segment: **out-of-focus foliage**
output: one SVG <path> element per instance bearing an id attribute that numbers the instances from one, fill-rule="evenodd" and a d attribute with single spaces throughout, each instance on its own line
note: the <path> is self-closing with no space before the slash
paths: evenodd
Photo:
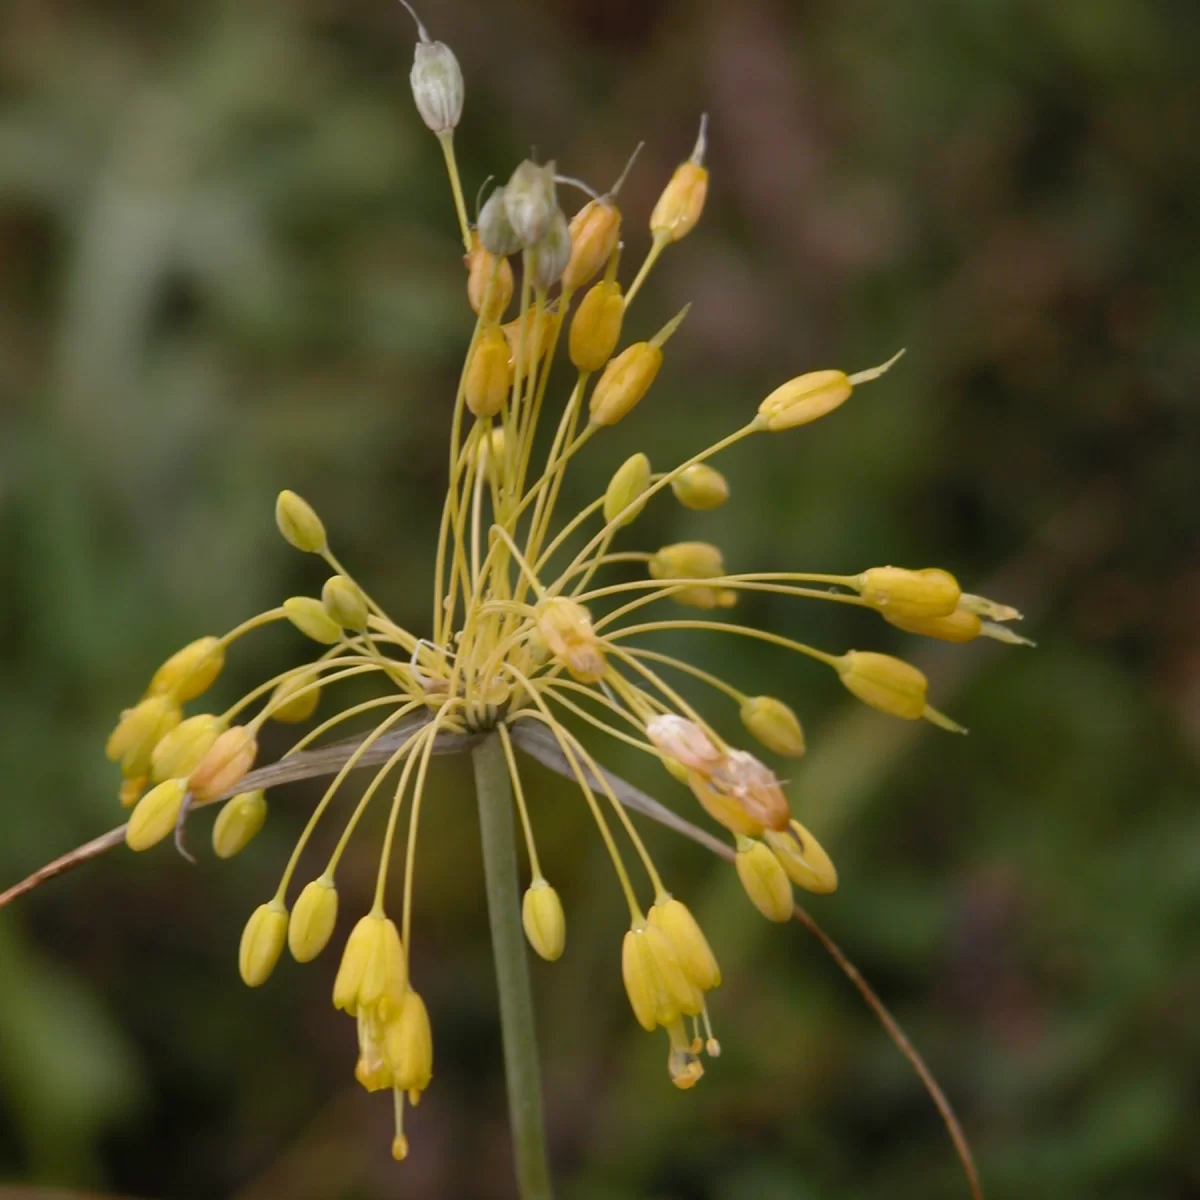
<path id="1" fill-rule="evenodd" d="M 426 0 L 423 18 L 461 57 L 469 94 L 459 142 L 468 191 L 536 147 L 603 188 L 640 138 L 647 147 L 623 195 L 630 262 L 645 252 L 644 215 L 709 109 L 713 187 L 702 226 L 662 261 L 628 334 L 644 336 L 689 297 L 695 304 L 648 402 L 595 446 L 564 504 L 587 501 L 635 448 L 665 465 L 739 423 L 771 386 L 804 369 L 868 366 L 906 344 L 903 364 L 828 420 L 722 459 L 735 499 L 717 514 L 653 505 L 636 529 L 639 545 L 700 535 L 723 544 L 734 569 L 936 563 L 1025 607 L 1037 651 L 921 647 L 863 614 L 762 599 L 754 621 L 837 648 L 867 645 L 924 657 L 936 702 L 972 727 L 961 740 L 857 710 L 828 676 L 742 642 L 711 641 L 691 655 L 752 691 L 780 693 L 803 714 L 812 750 L 792 779 L 793 806 L 835 854 L 843 889 L 812 907 L 899 1014 L 960 1107 L 993 1197 L 1114 1200 L 1200 1196 L 1200 912 L 1199 340 L 1200 8 L 1186 0 L 885 1 Z M 441 157 L 407 95 L 413 27 L 391 0 L 8 0 L 0 14 L 0 875 L 5 883 L 119 819 L 103 736 L 168 651 L 319 581 L 273 534 L 272 498 L 289 485 L 317 503 L 343 555 L 406 625 L 419 629 L 426 609 L 450 398 L 470 321 Z M 241 921 L 269 891 L 316 785 L 276 796 L 267 830 L 242 859 L 190 868 L 167 850 L 136 860 L 124 850 L 0 914 L 0 1176 L 153 1197 L 510 1196 L 500 1053 L 467 763 L 440 764 L 421 847 L 414 965 L 434 1018 L 437 1078 L 413 1120 L 411 1162 L 391 1164 L 387 1112 L 352 1084 L 353 1032 L 329 1010 L 329 956 L 247 993 L 234 970 Z M 766 928 L 720 863 L 653 830 L 654 851 L 707 927 L 727 980 L 712 1006 L 726 1053 L 692 1094 L 669 1087 L 663 1046 L 635 1029 L 618 982 L 621 905 L 577 795 L 532 767 L 528 780 L 547 870 L 568 907 L 567 956 L 535 971 L 556 1166 L 566 1198 L 955 1198 L 965 1191 L 932 1107 L 847 983 L 798 928 Z M 234 656 L 227 691 L 285 665 L 294 644 L 282 630 Z M 374 871 L 366 853 L 343 893 L 347 920 L 364 905 Z M 682 788 L 615 761 L 667 801 L 689 807 Z"/>

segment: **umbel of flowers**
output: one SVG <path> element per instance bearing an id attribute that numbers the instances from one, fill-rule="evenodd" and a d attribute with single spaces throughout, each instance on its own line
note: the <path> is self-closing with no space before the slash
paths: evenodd
<path id="1" fill-rule="evenodd" d="M 567 468 L 594 438 L 607 437 L 644 402 L 686 309 L 645 339 L 626 336 L 633 299 L 661 254 L 693 230 L 706 203 L 705 125 L 649 215 L 650 249 L 627 290 L 622 288 L 620 186 L 590 198 L 568 218 L 560 205 L 557 165 L 526 160 L 486 199 L 473 226 L 467 219 L 452 140 L 463 106 L 463 79 L 454 54 L 420 32 L 411 78 L 418 111 L 442 144 L 465 253 L 467 300 L 475 315 L 456 394 L 445 398 L 450 434 L 429 624 L 417 633 L 398 626 L 334 554 L 315 509 L 291 491 L 280 492 L 275 515 L 280 534 L 329 570 L 318 595 L 293 596 L 223 635 L 198 638 L 167 660 L 113 730 L 106 752 L 120 765 L 129 847 L 143 851 L 179 831 L 189 810 L 226 797 L 213 829 L 213 849 L 223 858 L 239 852 L 262 826 L 267 810 L 262 791 L 236 791 L 254 764 L 264 722 L 309 723 L 324 696 L 334 711 L 296 741 L 293 754 L 347 721 L 369 714 L 377 720 L 319 800 L 269 900 L 252 913 L 241 938 L 238 967 L 248 986 L 264 985 L 285 948 L 301 963 L 316 959 L 331 941 L 338 913 L 337 872 L 347 845 L 375 797 L 391 789 L 372 906 L 352 927 L 332 983 L 333 1004 L 355 1022 L 358 1082 L 395 1097 L 395 1157 L 407 1155 L 402 1113 L 432 1081 L 433 1053 L 429 1015 L 409 971 L 414 873 L 427 770 L 438 735 L 494 730 L 503 747 L 531 871 L 521 916 L 530 946 L 547 961 L 563 954 L 567 929 L 560 898 L 543 873 L 510 732 L 521 723 L 541 724 L 557 741 L 608 853 L 629 914 L 619 962 L 634 1017 L 645 1029 L 666 1031 L 670 1080 L 688 1089 L 703 1075 L 702 1055 L 718 1055 L 706 999 L 722 980 L 716 957 L 690 911 L 666 886 L 637 830 L 575 728 L 588 726 L 651 756 L 732 839 L 738 875 L 751 902 L 770 921 L 791 919 L 793 887 L 826 894 L 838 884 L 834 866 L 814 835 L 794 817 L 771 758 L 799 758 L 806 749 L 801 724 L 784 700 L 747 693 L 703 668 L 645 645 L 660 630 L 697 630 L 764 641 L 831 669 L 855 698 L 893 717 L 962 730 L 927 702 L 925 676 L 903 660 L 867 649 L 833 653 L 722 617 L 748 591 L 863 607 L 908 633 L 959 643 L 984 636 L 1015 643 L 1014 609 L 966 592 L 947 570 L 879 566 L 849 574 L 730 571 L 716 545 L 689 541 L 648 550 L 612 550 L 613 542 L 661 495 L 699 512 L 725 504 L 731 488 L 709 460 L 746 438 L 782 435 L 832 412 L 896 361 L 854 373 L 818 369 L 785 381 L 724 438 L 664 471 L 634 452 L 589 505 L 561 519 L 556 504 Z M 228 650 L 253 630 L 289 621 L 313 651 L 306 661 L 262 683 L 221 712 L 183 713 L 219 678 Z M 406 734 L 355 803 L 327 862 L 296 890 L 304 850 L 358 761 L 386 733 Z M 695 679 L 735 706 L 756 752 L 728 743 L 671 682 L 671 673 Z M 379 682 L 379 696 L 340 709 L 330 703 L 340 681 L 369 675 Z M 551 367 L 563 345 L 576 378 L 564 400 L 546 397 Z M 403 881 L 397 923 L 387 883 L 395 870 Z M 547 419 L 554 428 L 535 466 L 536 434 Z M 663 615 L 662 605 L 682 606 L 690 615 Z"/>

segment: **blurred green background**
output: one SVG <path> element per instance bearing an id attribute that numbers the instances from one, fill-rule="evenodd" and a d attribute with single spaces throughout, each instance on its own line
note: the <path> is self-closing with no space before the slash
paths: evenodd
<path id="1" fill-rule="evenodd" d="M 665 256 L 631 318 L 630 336 L 646 336 L 689 298 L 694 306 L 649 400 L 584 456 L 562 510 L 587 502 L 635 448 L 666 466 L 742 422 L 769 388 L 804 369 L 869 366 L 907 345 L 904 363 L 824 422 L 725 455 L 734 502 L 707 516 L 659 501 L 623 539 L 627 549 L 695 536 L 721 542 L 734 569 L 858 570 L 873 564 L 945 565 L 971 587 L 1020 604 L 1039 649 L 925 646 L 862 613 L 765 598 L 743 603 L 746 619 L 828 647 L 892 649 L 929 669 L 933 701 L 972 727 L 962 740 L 856 708 L 829 673 L 739 639 L 679 638 L 688 655 L 748 690 L 781 694 L 802 713 L 812 749 L 791 780 L 792 803 L 840 864 L 842 890 L 810 906 L 892 1006 L 958 1106 L 992 1198 L 1123 1200 L 1200 1198 L 1200 624 L 1200 418 L 1200 7 L 1191 0 L 843 0 L 839 4 L 780 0 L 424 0 L 421 14 L 462 60 L 468 99 L 458 142 L 468 193 L 536 149 L 603 189 L 641 138 L 648 144 L 623 194 L 628 264 L 646 250 L 645 214 L 710 111 L 710 204 L 696 233 Z M 0 887 L 121 819 L 102 743 L 116 715 L 175 646 L 320 584 L 320 572 L 276 537 L 272 498 L 289 485 L 317 504 L 343 557 L 403 624 L 424 631 L 450 401 L 471 322 L 439 148 L 414 114 L 407 82 L 414 28 L 391 0 L 5 0 L 0 28 Z M 353 1025 L 330 1009 L 331 955 L 249 993 L 236 978 L 236 944 L 245 915 L 270 892 L 318 785 L 283 790 L 264 834 L 242 858 L 217 865 L 193 826 L 202 863 L 120 851 L 0 913 L 0 1175 L 20 1194 L 267 1198 L 511 1197 L 513 1189 L 473 801 L 466 762 L 439 766 L 421 845 L 413 968 L 435 1023 L 436 1080 L 408 1126 L 414 1152 L 402 1168 L 389 1160 L 390 1105 L 353 1084 Z M 620 898 L 578 795 L 532 766 L 526 777 L 547 868 L 569 911 L 566 958 L 533 966 L 556 1175 L 567 1199 L 820 1200 L 965 1197 L 966 1189 L 934 1108 L 846 980 L 800 927 L 767 927 L 720 862 L 654 828 L 646 834 L 670 881 L 707 927 L 727 980 L 711 1005 L 725 1052 L 695 1092 L 678 1094 L 665 1077 L 665 1039 L 636 1028 L 619 984 Z M 239 646 L 219 690 L 230 699 L 304 650 L 278 629 Z M 359 838 L 343 875 L 343 921 L 366 908 L 376 838 Z M 617 752 L 605 760 L 692 816 L 686 792 Z"/>

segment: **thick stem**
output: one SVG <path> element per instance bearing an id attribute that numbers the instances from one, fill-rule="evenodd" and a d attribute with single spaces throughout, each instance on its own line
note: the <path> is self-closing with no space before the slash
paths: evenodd
<path id="1" fill-rule="evenodd" d="M 507 763 L 499 737 L 493 732 L 472 750 L 479 810 L 484 869 L 499 998 L 510 1117 L 519 1194 L 522 1200 L 550 1200 L 552 1193 L 546 1150 L 536 1035 L 521 916 L 521 901 L 512 808 L 513 800 Z"/>

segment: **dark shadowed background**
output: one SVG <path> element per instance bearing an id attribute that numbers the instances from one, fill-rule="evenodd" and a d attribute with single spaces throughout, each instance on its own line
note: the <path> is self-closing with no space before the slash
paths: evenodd
<path id="1" fill-rule="evenodd" d="M 458 143 L 468 194 L 534 148 L 603 189 L 641 138 L 648 143 L 623 195 L 628 263 L 646 250 L 645 215 L 710 111 L 710 201 L 698 231 L 664 257 L 629 323 L 644 337 L 690 298 L 694 307 L 647 402 L 590 450 L 568 485 L 564 512 L 589 500 L 634 449 L 665 466 L 743 422 L 769 388 L 804 369 L 869 366 L 908 346 L 901 366 L 823 422 L 725 455 L 734 502 L 707 516 L 659 501 L 624 539 L 637 549 L 694 536 L 721 542 L 734 569 L 856 571 L 874 563 L 936 564 L 1025 608 L 1037 651 L 924 645 L 861 613 L 768 598 L 744 603 L 747 619 L 831 648 L 887 648 L 928 668 L 934 702 L 972 727 L 963 740 L 857 708 L 827 672 L 738 640 L 679 639 L 693 658 L 750 691 L 780 694 L 802 713 L 812 749 L 791 780 L 793 807 L 832 850 L 843 887 L 810 906 L 895 1010 L 959 1107 L 991 1196 L 1032 1200 L 1200 1198 L 1200 770 L 1200 434 L 1196 389 L 1200 360 L 1200 7 L 1190 0 L 845 0 L 839 4 L 777 0 L 423 0 L 423 18 L 462 60 L 468 97 Z M 0 887 L 121 819 L 103 739 L 159 661 L 180 644 L 320 584 L 321 574 L 275 535 L 272 500 L 287 485 L 317 504 L 343 557 L 403 624 L 424 631 L 450 404 L 470 320 L 442 159 L 407 90 L 414 28 L 389 0 L 6 0 L 0 27 Z M 318 785 L 278 793 L 267 829 L 243 857 L 219 865 L 206 850 L 207 817 L 192 829 L 202 863 L 122 850 L 0 913 L 0 1173 L 15 1195 L 242 1199 L 512 1196 L 499 1041 L 468 764 L 438 767 L 419 857 L 414 969 L 434 1020 L 437 1078 L 410 1123 L 411 1161 L 390 1162 L 390 1104 L 353 1084 L 353 1026 L 330 1008 L 331 953 L 250 993 L 236 977 L 236 945 L 245 916 L 269 894 Z M 767 927 L 724 865 L 652 828 L 652 850 L 709 932 L 727 981 L 711 1003 L 726 1053 L 688 1095 L 667 1082 L 664 1041 L 635 1027 L 619 982 L 620 898 L 578 795 L 534 768 L 527 779 L 547 869 L 569 912 L 566 958 L 533 966 L 556 1175 L 567 1200 L 951 1200 L 967 1193 L 938 1118 L 907 1066 L 831 962 L 799 927 Z M 231 700 L 304 649 L 286 630 L 240 644 L 218 689 Z M 377 842 L 360 838 L 344 873 L 344 921 L 365 908 Z M 616 753 L 606 759 L 692 816 L 685 792 Z"/>

